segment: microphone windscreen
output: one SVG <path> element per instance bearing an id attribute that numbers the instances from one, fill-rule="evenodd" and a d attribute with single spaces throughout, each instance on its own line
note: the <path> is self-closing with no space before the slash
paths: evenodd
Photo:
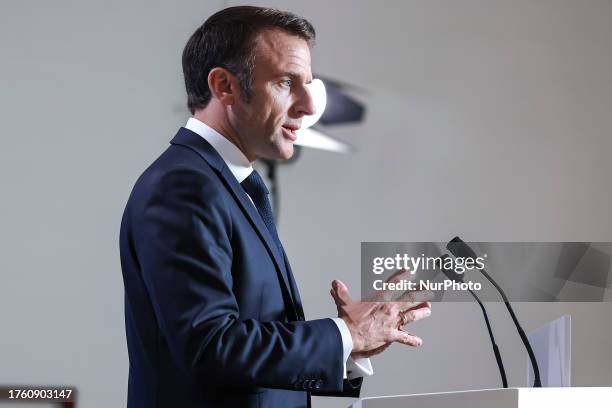
<path id="1" fill-rule="evenodd" d="M 477 257 L 476 253 L 463 241 L 457 236 L 447 244 L 446 248 L 456 257 L 469 258 L 476 259 Z"/>

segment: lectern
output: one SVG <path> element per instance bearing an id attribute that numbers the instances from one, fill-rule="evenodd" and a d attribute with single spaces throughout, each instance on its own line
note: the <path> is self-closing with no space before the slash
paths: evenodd
<path id="1" fill-rule="evenodd" d="M 567 387 L 563 388 L 516 388 L 461 391 L 423 394 L 388 396 L 363 398 L 352 404 L 350 408 L 539 408 L 543 407 L 568 408 L 586 407 L 591 408 L 608 408 L 612 406 L 612 387 Z"/>

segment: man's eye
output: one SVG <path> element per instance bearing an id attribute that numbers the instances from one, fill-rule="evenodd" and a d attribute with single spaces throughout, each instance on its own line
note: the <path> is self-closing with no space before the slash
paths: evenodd
<path id="1" fill-rule="evenodd" d="M 293 82 L 293 81 L 288 79 L 286 80 L 282 80 L 281 83 L 282 86 L 290 88 L 292 86 Z"/>

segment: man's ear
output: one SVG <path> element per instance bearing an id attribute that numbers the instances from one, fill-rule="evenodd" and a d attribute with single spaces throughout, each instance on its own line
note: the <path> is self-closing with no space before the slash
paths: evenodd
<path id="1" fill-rule="evenodd" d="M 208 86 L 213 97 L 217 99 L 223 104 L 228 106 L 233 104 L 237 94 L 237 78 L 225 68 L 215 67 L 208 73 Z"/>

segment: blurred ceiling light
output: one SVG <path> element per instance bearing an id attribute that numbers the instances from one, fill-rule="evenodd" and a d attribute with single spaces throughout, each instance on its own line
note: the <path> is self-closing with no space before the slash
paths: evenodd
<path id="1" fill-rule="evenodd" d="M 308 85 L 308 89 L 311 95 L 315 109 L 315 114 L 304 116 L 301 127 L 296 133 L 298 137 L 294 144 L 300 146 L 314 148 L 327 151 L 339 153 L 349 153 L 354 150 L 351 146 L 326 134 L 320 128 L 314 129 L 310 128 L 318 122 L 325 125 L 332 125 L 345 123 L 360 122 L 363 118 L 365 111 L 365 107 L 342 91 L 345 86 L 338 82 L 326 79 L 327 86 L 321 79 L 317 78 Z"/>
<path id="2" fill-rule="evenodd" d="M 318 122 L 326 108 L 327 100 L 327 94 L 325 85 L 322 80 L 317 78 L 312 81 L 307 87 L 312 97 L 315 110 L 315 115 L 307 115 L 303 118 L 300 130 L 309 128 Z"/>
<path id="3" fill-rule="evenodd" d="M 301 128 L 297 133 L 298 138 L 294 143 L 299 146 L 319 149 L 339 153 L 347 154 L 352 152 L 353 148 L 349 145 L 323 133 L 317 130 L 308 128 Z"/>

